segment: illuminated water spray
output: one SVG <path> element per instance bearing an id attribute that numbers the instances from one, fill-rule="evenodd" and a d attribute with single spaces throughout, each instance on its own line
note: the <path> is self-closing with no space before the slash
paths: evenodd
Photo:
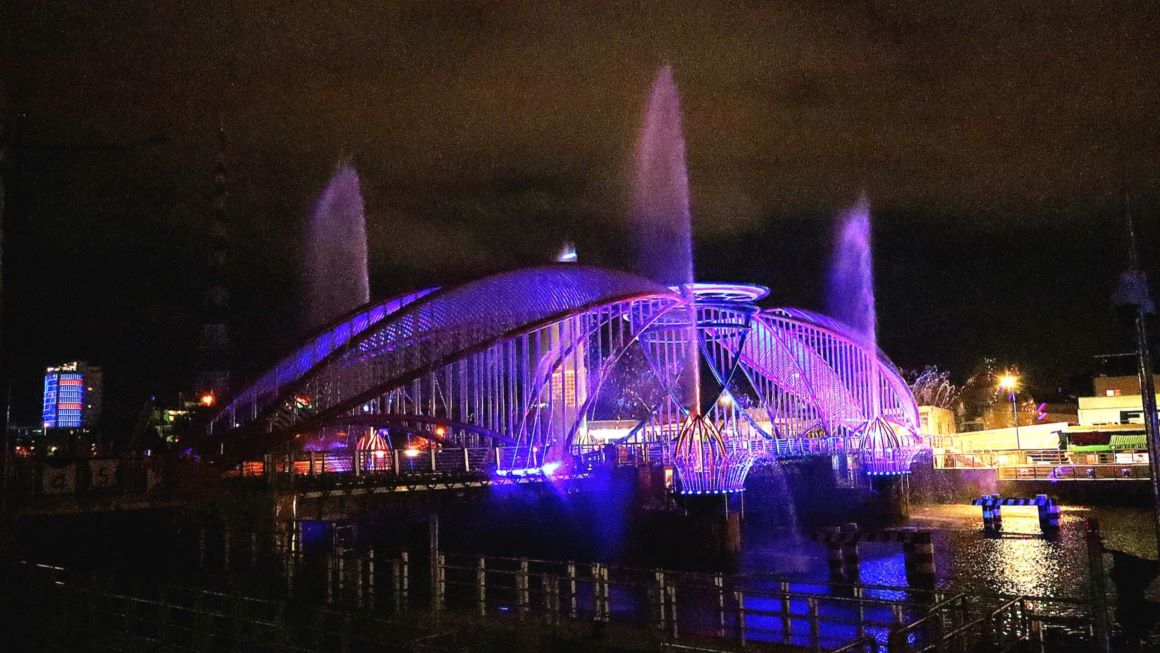
<path id="1" fill-rule="evenodd" d="M 317 328 L 369 301 L 369 286 L 367 268 L 367 242 L 364 206 L 358 174 L 351 165 L 341 165 L 334 174 L 318 201 L 308 226 L 306 250 L 306 260 L 308 312 L 312 328 Z"/>
<path id="2" fill-rule="evenodd" d="M 638 272 L 671 287 L 693 282 L 692 223 L 680 102 L 671 66 L 665 65 L 660 69 L 651 88 L 635 150 L 632 190 L 632 220 L 636 230 L 636 249 Z"/>
<path id="3" fill-rule="evenodd" d="M 680 101 L 672 67 L 666 64 L 657 72 L 646 104 L 634 154 L 631 215 L 636 234 L 637 270 L 646 276 L 685 293 L 694 279 L 692 251 L 692 220 Z M 670 351 L 649 351 L 663 381 L 677 395 L 673 398 L 683 407 L 698 406 L 692 410 L 699 412 L 699 370 L 693 301 L 689 301 L 687 315 L 671 316 L 666 346 Z"/>
<path id="4" fill-rule="evenodd" d="M 829 315 L 854 328 L 862 338 L 864 346 L 876 351 L 876 313 L 873 274 L 873 262 L 869 202 L 864 195 L 839 220 L 835 234 L 836 242 L 828 280 L 827 292 Z"/>
<path id="5" fill-rule="evenodd" d="M 838 221 L 835 236 L 836 241 L 828 282 L 828 306 L 830 314 L 853 328 L 862 345 L 874 360 L 878 357 L 876 312 L 874 286 L 870 212 L 868 199 L 863 195 Z M 871 475 L 895 475 L 909 472 L 910 463 L 918 449 L 920 443 L 907 429 L 884 418 L 882 408 L 882 380 L 877 365 L 871 365 L 863 372 L 869 376 L 863 382 L 870 390 L 867 405 L 863 406 L 864 416 L 862 423 L 842 425 L 854 436 L 852 445 L 858 452 L 860 465 Z"/>
<path id="6" fill-rule="evenodd" d="M 655 323 L 640 340 L 652 367 L 669 392 L 660 406 L 653 407 L 653 418 L 666 425 L 680 424 L 679 433 L 665 432 L 665 439 L 673 438 L 673 458 L 683 494 L 727 493 L 741 490 L 752 460 L 748 453 L 732 451 L 726 437 L 706 412 L 719 400 L 730 372 L 702 375 L 702 353 L 729 349 L 728 343 L 739 348 L 743 340 L 731 332 L 748 329 L 748 314 L 743 314 L 742 324 L 721 327 L 729 336 L 705 333 L 700 324 L 698 287 L 694 283 L 691 211 L 680 102 L 671 65 L 662 66 L 651 88 L 635 150 L 632 190 L 632 217 L 636 232 L 637 268 L 641 273 L 682 293 L 685 303 Z M 720 366 L 727 357 L 730 362 L 724 366 L 732 370 L 737 351 L 713 358 Z M 712 344 L 703 340 L 712 337 Z"/>

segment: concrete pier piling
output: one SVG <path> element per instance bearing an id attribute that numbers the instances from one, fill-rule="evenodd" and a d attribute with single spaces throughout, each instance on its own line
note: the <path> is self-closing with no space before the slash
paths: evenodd
<path id="1" fill-rule="evenodd" d="M 988 533 L 996 534 L 1002 530 L 1002 516 L 1000 503 L 1001 499 L 997 493 L 980 498 L 981 503 L 984 531 Z"/>
<path id="2" fill-rule="evenodd" d="M 827 549 L 827 562 L 831 576 L 839 578 L 843 575 L 843 570 L 844 550 L 840 538 L 838 537 L 839 531 L 836 527 L 832 527 L 825 530 L 827 537 L 825 542 Z"/>
<path id="3" fill-rule="evenodd" d="M 858 580 L 860 568 L 860 558 L 858 550 L 858 540 L 859 528 L 857 524 L 852 522 L 843 525 L 839 531 L 843 536 L 841 539 L 841 550 L 843 567 L 845 574 L 854 580 Z"/>
<path id="4" fill-rule="evenodd" d="M 915 531 L 912 535 L 912 539 L 903 541 L 904 563 L 908 574 L 916 584 L 933 585 L 936 577 L 936 569 L 933 534 L 927 531 Z"/>

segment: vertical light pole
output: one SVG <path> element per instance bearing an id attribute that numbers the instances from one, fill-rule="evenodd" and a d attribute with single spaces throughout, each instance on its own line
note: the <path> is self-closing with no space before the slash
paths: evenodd
<path id="1" fill-rule="evenodd" d="M 999 388 L 1007 392 L 1011 403 L 1012 407 L 1017 449 L 1021 449 L 1021 444 L 1019 426 L 1017 402 L 1017 394 L 1019 380 L 1017 376 L 1008 373 L 1001 376 L 999 380 Z"/>
<path id="2" fill-rule="evenodd" d="M 1147 328 L 1148 315 L 1155 315 L 1155 307 L 1150 297 L 1146 275 L 1140 266 L 1134 225 L 1128 196 L 1125 191 L 1124 200 L 1125 223 L 1127 232 L 1129 267 L 1121 276 L 1112 300 L 1119 307 L 1127 309 L 1134 324 L 1137 346 L 1138 370 L 1141 389 L 1143 414 L 1148 452 L 1154 508 L 1154 522 L 1158 550 L 1160 550 L 1160 426 L 1158 422 L 1156 393 Z"/>

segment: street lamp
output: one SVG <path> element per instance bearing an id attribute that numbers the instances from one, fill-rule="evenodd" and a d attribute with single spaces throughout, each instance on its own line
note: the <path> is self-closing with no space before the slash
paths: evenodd
<path id="1" fill-rule="evenodd" d="M 1011 373 L 1006 373 L 999 378 L 999 389 L 1003 390 L 1007 392 L 1012 406 L 1017 449 L 1021 449 L 1021 445 L 1018 420 L 1018 413 L 1016 395 L 1018 388 L 1019 378 Z"/>

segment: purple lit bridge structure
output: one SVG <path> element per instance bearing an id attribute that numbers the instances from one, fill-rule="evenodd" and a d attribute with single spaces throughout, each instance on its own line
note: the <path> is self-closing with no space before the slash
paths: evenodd
<path id="1" fill-rule="evenodd" d="M 871 474 L 905 473 L 920 446 L 918 410 L 908 387 L 886 355 L 868 349 L 850 328 L 824 316 L 799 309 L 757 307 L 769 290 L 754 285 L 697 283 L 673 289 L 625 272 L 573 264 L 559 264 L 505 272 L 453 287 L 429 289 L 367 305 L 328 326 L 225 403 L 209 425 L 209 437 L 233 461 L 276 452 L 282 472 L 400 473 L 409 469 L 454 469 L 530 478 L 564 474 L 591 456 L 619 455 L 675 468 L 677 490 L 684 493 L 723 493 L 741 490 L 751 465 L 783 457 L 845 453 Z"/>

